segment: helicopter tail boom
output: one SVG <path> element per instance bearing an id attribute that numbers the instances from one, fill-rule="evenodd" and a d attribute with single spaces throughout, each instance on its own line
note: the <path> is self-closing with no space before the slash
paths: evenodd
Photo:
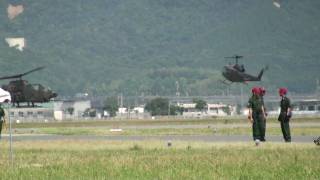
<path id="1" fill-rule="evenodd" d="M 258 77 L 258 81 L 260 81 L 264 72 L 265 69 L 262 69 L 259 74 Z"/>

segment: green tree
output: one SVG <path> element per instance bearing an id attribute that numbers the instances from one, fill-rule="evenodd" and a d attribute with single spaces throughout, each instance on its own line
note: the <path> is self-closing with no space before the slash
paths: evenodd
<path id="1" fill-rule="evenodd" d="M 203 111 L 207 106 L 207 102 L 201 99 L 193 99 L 193 103 L 197 103 L 196 104 L 195 108 L 200 111 Z"/>
<path id="2" fill-rule="evenodd" d="M 104 105 L 104 110 L 106 110 L 110 115 L 110 117 L 112 117 L 116 116 L 116 113 L 118 109 L 119 108 L 118 103 L 117 97 L 108 97 L 105 102 Z"/>
<path id="3" fill-rule="evenodd" d="M 185 108 L 174 105 L 170 105 L 170 115 L 175 115 L 182 114 L 184 110 L 184 109 Z"/>
<path id="4" fill-rule="evenodd" d="M 73 114 L 74 110 L 74 108 L 73 107 L 69 107 L 68 109 L 67 107 L 67 111 L 71 116 Z"/>
<path id="5" fill-rule="evenodd" d="M 222 108 L 223 112 L 228 113 L 226 114 L 231 115 L 231 110 L 229 106 L 224 107 Z"/>
<path id="6" fill-rule="evenodd" d="M 86 117 L 96 117 L 96 110 L 92 108 L 87 108 L 84 113 L 83 116 Z"/>
<path id="7" fill-rule="evenodd" d="M 165 98 L 157 98 L 153 99 L 146 104 L 145 109 L 146 111 L 150 112 L 152 116 L 157 115 L 168 115 L 169 107 L 169 100 Z"/>

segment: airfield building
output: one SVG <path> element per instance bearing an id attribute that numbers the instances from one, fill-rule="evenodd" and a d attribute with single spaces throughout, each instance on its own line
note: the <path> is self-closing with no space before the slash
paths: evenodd
<path id="1" fill-rule="evenodd" d="M 218 103 L 220 104 L 207 104 L 207 108 L 202 111 L 198 111 L 200 110 L 196 109 L 196 104 L 194 103 L 182 103 L 184 104 L 179 104 L 179 106 L 184 108 L 184 112 L 183 112 L 182 116 L 187 117 L 196 117 L 215 116 L 222 116 L 235 115 L 236 113 L 236 107 L 231 105 L 224 104 Z"/>
<path id="2" fill-rule="evenodd" d="M 58 101 L 47 103 L 40 104 L 42 105 L 38 107 L 23 107 L 17 108 L 13 107 L 5 110 L 9 112 L 11 120 L 13 120 L 13 122 L 41 122 L 60 121 L 70 119 L 81 119 L 85 118 L 84 113 L 91 109 L 91 105 L 89 100 L 78 100 L 76 101 L 70 100 L 66 101 Z"/>

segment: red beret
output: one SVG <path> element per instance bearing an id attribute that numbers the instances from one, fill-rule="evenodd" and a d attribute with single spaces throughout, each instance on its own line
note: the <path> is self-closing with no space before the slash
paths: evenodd
<path id="1" fill-rule="evenodd" d="M 264 95 L 266 92 L 265 88 L 263 87 L 259 87 L 260 95 Z"/>
<path id="2" fill-rule="evenodd" d="M 288 90 L 286 89 L 288 88 L 279 88 L 279 95 L 281 96 L 286 95 Z"/>
<path id="3" fill-rule="evenodd" d="M 260 90 L 259 87 L 253 87 L 252 89 L 252 93 L 255 94 L 260 94 Z"/>

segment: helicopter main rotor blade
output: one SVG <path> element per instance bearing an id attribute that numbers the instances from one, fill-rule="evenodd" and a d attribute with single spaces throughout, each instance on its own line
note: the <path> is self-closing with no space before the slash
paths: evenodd
<path id="1" fill-rule="evenodd" d="M 19 76 L 15 75 L 13 76 L 8 76 L 0 77 L 0 80 L 9 79 L 19 78 Z"/>
<path id="2" fill-rule="evenodd" d="M 226 57 L 224 58 L 229 58 L 236 59 L 243 58 L 243 56 L 235 55 L 236 56 Z"/>
<path id="3" fill-rule="evenodd" d="M 37 68 L 36 68 L 27 72 L 20 74 L 9 76 L 0 77 L 0 80 L 9 79 L 14 79 L 21 78 L 21 77 L 33 72 L 40 70 L 46 67 L 42 66 Z"/>
<path id="4" fill-rule="evenodd" d="M 45 68 L 45 66 L 40 66 L 42 67 L 39 67 L 29 71 L 22 74 L 20 75 L 23 76 L 24 76 L 33 72 L 38 71 Z"/>

